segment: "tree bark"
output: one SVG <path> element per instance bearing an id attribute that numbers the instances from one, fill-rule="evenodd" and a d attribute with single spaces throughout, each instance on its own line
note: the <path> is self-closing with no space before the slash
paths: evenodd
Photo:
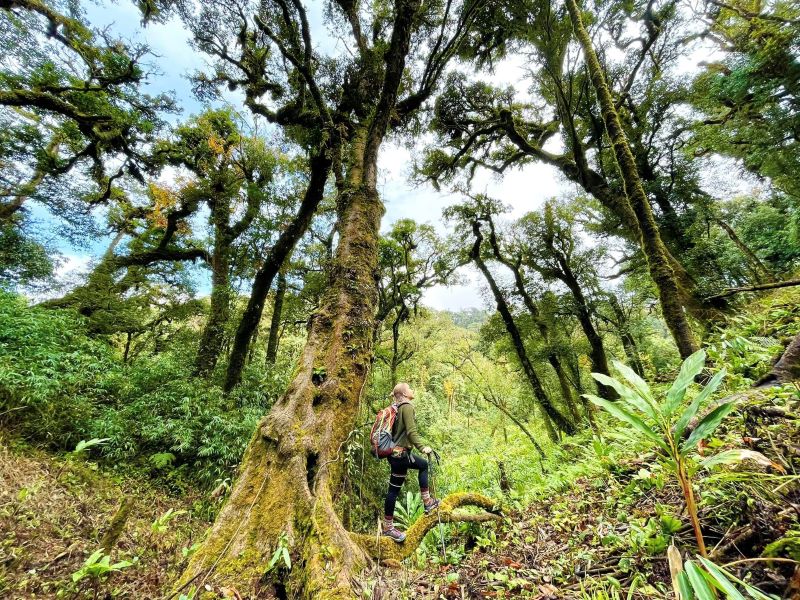
<path id="1" fill-rule="evenodd" d="M 731 240 L 742 253 L 745 257 L 756 279 L 756 284 L 768 283 L 772 283 L 776 281 L 774 274 L 768 269 L 758 257 L 739 237 L 731 226 L 721 219 L 714 220 L 726 233 Z"/>
<path id="2" fill-rule="evenodd" d="M 638 222 L 641 234 L 641 245 L 647 259 L 650 274 L 658 290 L 663 316 L 682 358 L 686 358 L 697 350 L 697 345 L 681 303 L 681 291 L 670 263 L 649 203 L 636 168 L 635 160 L 624 132 L 601 66 L 593 47 L 591 39 L 583 24 L 581 15 L 575 0 L 565 0 L 576 36 L 582 47 L 587 66 L 599 101 L 608 135 L 611 141 L 618 166 L 621 172 L 625 193 Z"/>
<path id="3" fill-rule="evenodd" d="M 406 532 L 406 539 L 404 543 L 398 544 L 384 536 L 351 533 L 352 539 L 365 549 L 371 557 L 381 560 L 398 561 L 409 557 L 414 553 L 427 533 L 440 523 L 471 522 L 484 522 L 503 521 L 498 502 L 481 494 L 469 493 L 459 493 L 449 495 L 443 499 L 438 511 L 420 517 Z M 464 506 L 472 506 L 484 509 L 483 513 L 469 513 L 455 510 Z"/>
<path id="4" fill-rule="evenodd" d="M 248 304 L 242 316 L 234 338 L 228 365 L 224 389 L 228 393 L 240 382 L 250 343 L 262 316 L 264 305 L 274 278 L 285 261 L 309 226 L 316 210 L 324 195 L 325 186 L 332 167 L 332 155 L 337 149 L 333 147 L 324 147 L 310 158 L 311 171 L 309 184 L 295 218 L 283 232 L 265 259 L 263 264 L 256 274 Z"/>
<path id="5" fill-rule="evenodd" d="M 628 319 L 623 310 L 616 296 L 612 294 L 608 294 L 608 301 L 617 321 L 616 325 L 618 334 L 622 342 L 623 347 L 631 367 L 637 375 L 644 378 L 644 370 L 637 344 L 630 331 L 628 324 Z"/>
<path id="6" fill-rule="evenodd" d="M 800 380 L 800 334 L 794 337 L 772 369 L 769 374 L 756 383 L 756 387 L 762 387 L 782 383 L 787 383 Z"/>
<path id="7" fill-rule="evenodd" d="M 207 377 L 212 373 L 217 363 L 225 337 L 225 330 L 230 318 L 230 305 L 232 293 L 230 281 L 231 238 L 228 225 L 230 214 L 230 201 L 221 195 L 213 201 L 211 218 L 214 224 L 214 247 L 211 266 L 212 274 L 212 286 L 209 315 L 202 334 L 196 357 L 194 371 L 196 376 Z"/>
<path id="8" fill-rule="evenodd" d="M 560 277 L 571 293 L 576 304 L 576 316 L 590 347 L 589 357 L 592 367 L 592 371 L 611 376 L 606 353 L 602 338 L 594 325 L 588 302 L 574 273 L 564 257 L 558 256 L 561 269 Z M 618 398 L 617 392 L 608 386 L 598 383 L 597 386 L 599 394 L 604 398 L 614 400 Z"/>
<path id="9" fill-rule="evenodd" d="M 365 151 L 363 138 L 353 143 L 353 162 L 347 184 L 339 193 L 339 240 L 327 287 L 317 313 L 313 316 L 308 339 L 292 382 L 253 435 L 240 467 L 240 475 L 229 498 L 204 543 L 191 560 L 179 584 L 210 585 L 215 589 L 236 589 L 241 596 L 258 597 L 270 587 L 279 594 L 305 598 L 352 598 L 350 575 L 366 564 L 366 556 L 350 537 L 334 511 L 334 500 L 344 473 L 339 449 L 354 427 L 371 355 L 372 322 L 376 301 L 378 231 L 383 209 L 374 186 L 365 182 L 361 160 Z M 269 559 L 283 533 L 292 551 L 292 572 L 268 574 Z"/>
<path id="10" fill-rule="evenodd" d="M 550 346 L 550 333 L 549 326 L 528 292 L 522 275 L 520 262 L 513 262 L 503 255 L 498 242 L 493 221 L 489 218 L 490 233 L 489 240 L 495 259 L 509 268 L 513 274 L 517 291 L 536 326 L 544 343 L 547 347 L 547 359 L 557 375 L 563 401 L 570 411 L 574 421 L 578 422 L 580 418 L 570 384 L 558 354 Z"/>
<path id="11" fill-rule="evenodd" d="M 756 292 L 787 287 L 791 287 L 800 285 L 800 279 L 789 280 L 744 287 L 730 288 L 720 293 L 710 297 L 710 299 L 727 297 L 744 292 Z"/>
<path id="12" fill-rule="evenodd" d="M 272 314 L 271 318 L 266 356 L 266 363 L 271 365 L 276 362 L 280 336 L 280 326 L 284 300 L 287 288 L 286 266 L 279 271 Z"/>
<path id="13" fill-rule="evenodd" d="M 623 236 L 632 240 L 641 246 L 642 233 L 636 214 L 624 194 L 620 194 L 613 190 L 605 177 L 588 166 L 582 147 L 574 144 L 572 150 L 574 160 L 547 152 L 530 143 L 517 128 L 509 112 L 504 127 L 509 137 L 524 153 L 559 169 L 566 178 L 580 185 L 620 220 Z M 679 284 L 680 301 L 695 318 L 705 320 L 715 313 L 715 309 L 700 297 L 696 283 L 680 262 L 665 247 L 666 259 L 672 269 Z"/>
<path id="14" fill-rule="evenodd" d="M 544 411 L 558 428 L 569 435 L 575 434 L 576 427 L 558 411 L 552 404 L 544 388 L 529 359 L 519 330 L 514 320 L 507 303 L 488 268 L 481 257 L 480 249 L 483 238 L 480 228 L 480 222 L 476 220 L 472 224 L 473 233 L 475 240 L 471 252 L 471 258 L 483 275 L 489 285 L 496 302 L 497 308 L 509 334 L 519 360 L 537 401 Z"/>

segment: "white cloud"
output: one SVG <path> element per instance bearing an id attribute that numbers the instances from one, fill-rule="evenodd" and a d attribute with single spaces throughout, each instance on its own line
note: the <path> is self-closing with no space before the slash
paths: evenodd
<path id="1" fill-rule="evenodd" d="M 437 310 L 457 311 L 472 308 L 487 308 L 487 303 L 481 292 L 481 286 L 482 280 L 479 273 L 469 266 L 460 270 L 464 280 L 463 284 L 447 287 L 439 285 L 424 291 L 422 303 L 427 306 Z"/>

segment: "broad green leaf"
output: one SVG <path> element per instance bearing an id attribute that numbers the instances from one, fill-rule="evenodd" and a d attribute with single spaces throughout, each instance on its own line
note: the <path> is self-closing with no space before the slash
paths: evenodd
<path id="1" fill-rule="evenodd" d="M 698 555 L 698 558 L 711 576 L 711 580 L 717 588 L 725 594 L 727 598 L 731 598 L 735 600 L 745 600 L 744 596 L 740 593 L 734 584 L 730 580 L 727 574 L 710 561 Z"/>
<path id="2" fill-rule="evenodd" d="M 706 569 L 715 576 L 715 580 L 723 577 L 729 581 L 734 581 L 742 585 L 750 596 L 757 600 L 775 600 L 775 597 L 768 595 L 724 570 L 705 558 L 698 556 L 698 558 Z M 732 597 L 741 598 L 741 593 L 737 596 Z"/>
<path id="3" fill-rule="evenodd" d="M 694 596 L 691 585 L 685 572 L 681 571 L 677 576 L 678 585 L 678 589 L 680 593 L 681 600 L 693 600 Z"/>
<path id="4" fill-rule="evenodd" d="M 87 566 L 93 565 L 102 559 L 104 555 L 104 549 L 99 549 L 94 552 L 86 559 L 85 564 Z"/>
<path id="5" fill-rule="evenodd" d="M 726 374 L 726 369 L 723 368 L 713 376 L 709 382 L 684 411 L 676 422 L 674 434 L 676 438 L 680 439 L 686 427 L 697 412 L 699 408 L 717 389 Z"/>
<path id="6" fill-rule="evenodd" d="M 649 402 L 652 406 L 657 407 L 648 384 L 628 366 L 618 361 L 612 361 L 615 367 L 631 385 L 636 392 L 643 398 Z"/>
<path id="7" fill-rule="evenodd" d="M 606 400 L 590 394 L 583 395 L 596 405 L 601 407 L 617 418 L 631 425 L 642 433 L 666 452 L 670 452 L 663 439 L 658 435 L 639 417 L 630 413 L 616 403 Z"/>
<path id="8" fill-rule="evenodd" d="M 657 420 L 657 414 L 653 407 L 645 400 L 641 398 L 637 392 L 626 386 L 617 380 L 601 373 L 592 373 L 592 377 L 600 383 L 613 388 L 619 395 L 621 399 L 630 405 L 648 416 L 654 420 Z"/>
<path id="9" fill-rule="evenodd" d="M 681 447 L 681 451 L 684 455 L 698 444 L 700 440 L 704 439 L 712 434 L 722 421 L 734 408 L 734 402 L 730 401 L 717 407 L 710 413 L 704 417 Z"/>
<path id="10" fill-rule="evenodd" d="M 654 413 L 658 414 L 660 410 L 647 382 L 636 374 L 636 372 L 627 365 L 623 364 L 616 359 L 613 364 L 617 369 L 633 388 L 640 397 L 652 407 Z"/>
<path id="11" fill-rule="evenodd" d="M 695 378 L 702 370 L 704 366 L 706 358 L 706 354 L 704 350 L 698 350 L 683 361 L 679 374 L 671 387 L 667 393 L 666 400 L 663 406 L 663 414 L 668 417 L 672 415 L 682 402 L 687 388 L 692 384 Z"/>
<path id="12" fill-rule="evenodd" d="M 709 469 L 713 466 L 721 464 L 732 464 L 748 460 L 752 460 L 764 466 L 773 466 L 783 470 L 783 468 L 775 463 L 759 452 L 747 449 L 733 449 L 720 452 L 712 456 L 706 458 L 699 463 L 701 467 Z"/>
<path id="13" fill-rule="evenodd" d="M 291 560 L 290 555 L 287 548 L 283 546 L 282 551 L 283 557 L 285 565 L 286 565 L 287 569 L 291 569 L 292 564 Z"/>
<path id="14" fill-rule="evenodd" d="M 716 600 L 716 596 L 713 590 L 709 585 L 703 573 L 695 563 L 690 560 L 686 560 L 684 566 L 684 571 L 695 594 L 699 600 Z"/>

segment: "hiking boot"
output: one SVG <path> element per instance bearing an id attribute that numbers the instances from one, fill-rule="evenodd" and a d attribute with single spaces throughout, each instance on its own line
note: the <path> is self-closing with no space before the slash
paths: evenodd
<path id="1" fill-rule="evenodd" d="M 403 542 L 406 538 L 406 534 L 403 532 L 392 526 L 391 528 L 382 530 L 382 535 L 388 537 L 397 543 Z"/>
<path id="2" fill-rule="evenodd" d="M 440 501 L 434 498 L 430 498 L 429 500 L 423 500 L 423 505 L 425 514 L 428 514 L 435 510 L 439 507 Z"/>

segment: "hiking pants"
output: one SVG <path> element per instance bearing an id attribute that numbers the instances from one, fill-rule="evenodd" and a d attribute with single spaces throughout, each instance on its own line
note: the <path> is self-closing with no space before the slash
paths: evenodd
<path id="1" fill-rule="evenodd" d="M 399 456 L 389 456 L 387 460 L 390 464 L 391 472 L 388 490 L 384 506 L 384 513 L 386 517 L 393 516 L 398 495 L 407 475 L 408 469 L 415 469 L 419 471 L 418 476 L 419 485 L 421 490 L 428 490 L 428 472 L 429 466 L 427 460 L 417 455 L 410 452 L 406 452 Z"/>

